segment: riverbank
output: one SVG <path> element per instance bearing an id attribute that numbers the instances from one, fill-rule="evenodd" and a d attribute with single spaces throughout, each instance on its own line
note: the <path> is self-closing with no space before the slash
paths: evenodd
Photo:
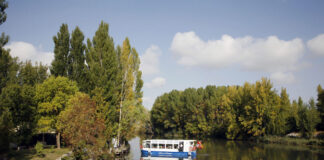
<path id="1" fill-rule="evenodd" d="M 37 151 L 33 148 L 29 149 L 24 149 L 17 151 L 12 151 L 9 153 L 8 154 L 8 159 L 13 160 L 54 160 L 61 157 L 62 155 L 67 153 L 70 152 L 70 148 L 52 149 L 51 148 L 45 149 L 43 150 L 44 156 L 45 157 L 41 157 L 37 156 L 36 152 Z"/>
<path id="2" fill-rule="evenodd" d="M 317 146 L 324 146 L 324 140 L 315 138 L 308 139 L 304 138 L 295 138 L 289 137 L 271 136 L 263 136 L 265 137 L 260 137 L 252 139 L 253 140 L 258 142 L 267 143 L 281 144 L 294 145 L 300 145 Z"/>

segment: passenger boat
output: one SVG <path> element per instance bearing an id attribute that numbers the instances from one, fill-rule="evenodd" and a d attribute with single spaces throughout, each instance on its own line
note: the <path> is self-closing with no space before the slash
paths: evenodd
<path id="1" fill-rule="evenodd" d="M 142 141 L 141 150 L 142 157 L 180 157 L 184 158 L 189 157 L 196 157 L 196 148 L 195 144 L 196 140 L 176 140 L 156 139 L 152 139 L 148 140 L 144 140 Z"/>

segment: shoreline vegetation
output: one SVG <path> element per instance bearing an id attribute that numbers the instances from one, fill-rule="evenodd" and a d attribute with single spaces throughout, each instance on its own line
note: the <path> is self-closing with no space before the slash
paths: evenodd
<path id="1" fill-rule="evenodd" d="M 63 157 L 61 156 L 68 153 L 72 150 L 69 148 L 59 148 L 61 149 L 53 148 L 44 148 L 42 152 L 43 154 L 43 156 L 39 156 L 37 153 L 36 149 L 32 148 L 28 148 L 30 149 L 26 149 L 10 151 L 7 156 L 9 160 L 54 160 L 58 158 Z"/>
<path id="2" fill-rule="evenodd" d="M 313 138 L 308 139 L 306 138 L 291 137 L 283 136 L 264 136 L 262 137 L 252 138 L 248 140 L 254 141 L 260 143 L 272 144 L 289 145 L 307 146 L 313 146 L 311 147 L 317 146 L 324 147 L 324 141 L 323 139 Z"/>
<path id="3" fill-rule="evenodd" d="M 204 139 L 221 137 L 226 139 L 233 140 L 260 139 L 265 142 L 313 144 L 322 144 L 322 140 L 314 140 L 314 133 L 320 133 L 317 131 L 323 131 L 324 123 L 324 91 L 319 84 L 317 90 L 318 94 L 317 103 L 313 97 L 306 104 L 300 96 L 297 100 L 291 100 L 284 87 L 279 93 L 273 86 L 270 80 L 264 77 L 260 80 L 253 83 L 246 82 L 243 86 L 217 86 L 211 85 L 199 88 L 188 88 L 182 91 L 174 90 L 168 93 L 165 93 L 157 98 L 150 113 L 154 134 L 160 137 L 168 137 L 193 138 Z M 287 134 L 291 136 L 298 136 L 309 140 L 295 139 L 296 142 L 285 138 L 261 138 L 271 136 L 281 137 Z"/>

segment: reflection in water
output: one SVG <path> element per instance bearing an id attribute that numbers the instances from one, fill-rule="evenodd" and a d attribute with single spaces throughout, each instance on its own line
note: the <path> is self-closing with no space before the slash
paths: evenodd
<path id="1" fill-rule="evenodd" d="M 233 141 L 218 140 L 214 141 L 204 142 L 204 149 L 200 150 L 197 155 L 197 160 L 203 160 L 226 159 L 243 159 L 241 160 L 250 159 L 307 159 L 313 159 L 317 160 L 324 159 L 324 148 L 311 149 L 305 146 L 292 146 L 273 144 L 258 144 L 253 142 L 239 141 Z"/>
<path id="2" fill-rule="evenodd" d="M 310 159 L 319 160 L 324 159 L 324 148 L 314 148 L 310 149 L 309 147 L 303 146 L 280 145 L 276 144 L 259 144 L 252 142 L 238 141 L 214 140 L 212 141 L 207 141 L 203 142 L 204 148 L 198 151 L 197 156 L 194 160 L 213 160 L 218 159 L 222 160 L 233 159 L 247 160 L 254 159 L 278 159 L 282 160 L 291 159 Z M 140 146 L 140 138 L 136 137 L 129 142 L 131 148 L 130 153 L 125 159 L 136 160 L 189 160 L 191 159 L 185 158 L 175 158 L 153 157 L 141 157 Z"/>

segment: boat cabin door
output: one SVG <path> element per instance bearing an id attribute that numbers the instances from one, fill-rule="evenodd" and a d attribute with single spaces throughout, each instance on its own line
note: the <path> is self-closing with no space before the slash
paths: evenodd
<path id="1" fill-rule="evenodd" d="M 150 141 L 146 141 L 145 146 L 145 148 L 148 148 L 149 155 L 151 152 L 151 146 L 152 148 L 151 143 Z"/>
<path id="2" fill-rule="evenodd" d="M 179 152 L 183 152 L 184 148 L 184 143 L 185 142 L 181 141 L 179 143 Z"/>

